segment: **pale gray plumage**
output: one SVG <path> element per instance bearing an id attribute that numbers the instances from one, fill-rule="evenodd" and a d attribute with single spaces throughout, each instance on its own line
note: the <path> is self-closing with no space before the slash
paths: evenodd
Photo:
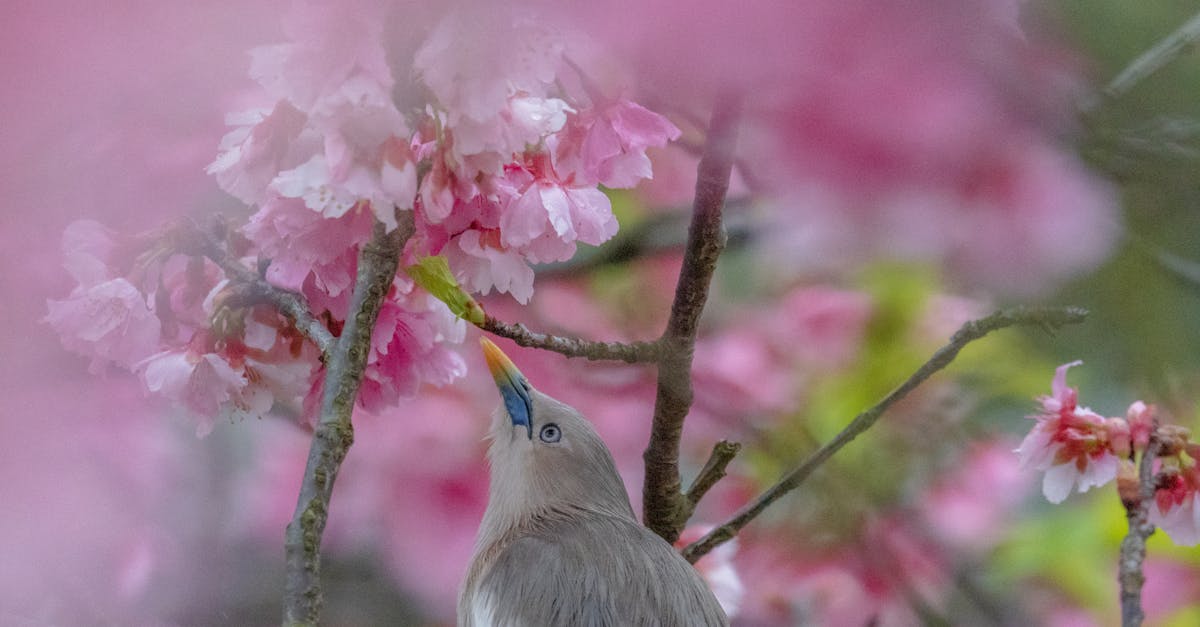
<path id="1" fill-rule="evenodd" d="M 461 627 L 582 625 L 589 626 L 630 625 L 692 626 L 727 625 L 729 620 L 697 572 L 669 544 L 637 522 L 609 451 L 589 423 L 576 410 L 531 388 L 507 358 L 502 358 L 515 377 L 509 382 L 525 391 L 521 396 L 529 415 L 527 421 L 507 402 L 513 398 L 498 373 L 497 380 L 509 409 L 502 407 L 493 418 L 489 456 L 492 471 L 488 506 L 481 525 L 474 556 L 459 598 L 458 623 Z M 503 354 L 485 345 L 494 374 L 493 354 Z"/>

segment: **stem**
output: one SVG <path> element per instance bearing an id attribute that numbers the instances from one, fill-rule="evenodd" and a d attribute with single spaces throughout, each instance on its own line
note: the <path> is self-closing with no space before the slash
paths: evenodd
<path id="1" fill-rule="evenodd" d="M 753 501 L 745 506 L 730 519 L 684 549 L 683 554 L 688 561 L 693 563 L 719 545 L 731 539 L 745 526 L 781 497 L 797 487 L 832 456 L 856 437 L 873 426 L 887 409 L 905 397 L 928 378 L 948 365 L 966 345 L 994 331 L 1015 325 L 1035 325 L 1052 330 L 1067 324 L 1082 322 L 1088 313 L 1081 308 L 1025 308 L 1021 307 L 997 312 L 978 320 L 967 322 L 954 334 L 949 342 L 941 348 L 911 376 L 874 406 L 859 414 L 837 435 L 790 471 Z"/>
<path id="2" fill-rule="evenodd" d="M 715 265 L 725 243 L 721 214 L 728 189 L 734 158 L 741 104 L 735 97 L 722 97 L 714 105 L 704 153 L 699 163 L 692 218 L 683 262 L 667 327 L 659 341 L 661 350 L 658 370 L 656 400 L 650 439 L 643 456 L 647 473 L 643 493 L 644 524 L 670 543 L 676 540 L 682 527 L 678 517 L 686 502 L 682 492 L 679 470 L 679 449 L 683 424 L 693 400 L 691 368 L 699 318 L 706 302 Z"/>
<path id="3" fill-rule="evenodd" d="M 219 266 L 234 285 L 242 291 L 242 297 L 252 302 L 257 301 L 269 303 L 291 320 L 298 330 L 318 347 L 324 359 L 327 363 L 336 341 L 325 325 L 314 317 L 307 303 L 302 295 L 273 286 L 258 274 L 230 255 L 211 233 L 201 233 L 203 254 Z"/>
<path id="4" fill-rule="evenodd" d="M 354 438 L 351 416 L 370 351 L 371 336 L 381 307 L 395 277 L 401 250 L 413 231 L 411 212 L 405 212 L 399 227 L 388 234 L 381 223 L 375 223 L 373 238 L 360 251 L 355 287 L 345 324 L 327 362 L 324 392 L 319 420 L 314 433 L 295 512 L 285 532 L 286 582 L 283 625 L 318 625 L 322 601 L 320 582 L 320 546 L 328 515 L 333 485 L 342 462 Z"/>
<path id="5" fill-rule="evenodd" d="M 1117 99 L 1129 92 L 1133 87 L 1165 66 L 1192 49 L 1194 45 L 1200 38 L 1200 13 L 1197 13 L 1173 32 L 1140 55 L 1103 88 L 1102 95 L 1109 99 Z"/>
<path id="6" fill-rule="evenodd" d="M 1154 502 L 1155 480 L 1153 464 L 1159 453 L 1162 442 L 1153 433 L 1139 464 L 1138 499 L 1124 503 L 1129 531 L 1120 545 L 1118 582 L 1120 587 L 1122 627 L 1137 627 L 1141 625 L 1145 617 L 1141 602 L 1141 594 L 1145 579 L 1143 568 L 1148 538 L 1155 532 L 1155 527 L 1148 521 L 1150 505 Z"/>
<path id="7" fill-rule="evenodd" d="M 503 322 L 488 315 L 479 328 L 499 336 L 514 340 L 518 345 L 552 351 L 571 357 L 582 357 L 592 360 L 606 360 L 623 361 L 627 363 L 642 363 L 657 361 L 659 353 L 659 342 L 634 342 L 630 343 L 590 341 L 572 337 L 550 335 L 534 332 L 521 323 L 512 324 Z"/>

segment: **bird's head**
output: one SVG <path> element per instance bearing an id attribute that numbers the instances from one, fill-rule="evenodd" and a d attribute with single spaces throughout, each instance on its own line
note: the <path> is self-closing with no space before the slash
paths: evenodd
<path id="1" fill-rule="evenodd" d="M 487 514 L 499 525 L 517 524 L 521 519 L 552 512 L 568 513 L 580 509 L 633 517 L 627 494 L 608 449 L 588 421 L 575 409 L 536 390 L 503 352 L 485 337 L 481 341 L 487 363 L 501 394 L 503 405 L 494 413 L 490 433 L 491 487 Z"/>

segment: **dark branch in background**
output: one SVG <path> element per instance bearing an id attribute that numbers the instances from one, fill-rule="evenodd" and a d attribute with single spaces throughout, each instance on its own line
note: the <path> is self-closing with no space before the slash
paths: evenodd
<path id="1" fill-rule="evenodd" d="M 500 321 L 486 314 L 483 324 L 476 325 L 481 329 L 502 337 L 511 339 L 521 346 L 546 350 L 559 353 L 569 357 L 583 357 L 590 360 L 604 360 L 623 361 L 627 363 L 643 363 L 657 361 L 660 352 L 658 342 L 634 342 L 630 343 L 590 341 L 572 337 L 558 336 L 539 333 L 530 330 L 521 323 L 511 324 Z"/>
<path id="2" fill-rule="evenodd" d="M 286 530 L 286 588 L 284 600 L 284 626 L 314 626 L 318 624 L 322 602 L 320 583 L 321 542 L 328 515 L 333 485 L 343 460 L 354 439 L 351 416 L 370 351 L 370 341 L 381 306 L 394 280 L 402 248 L 413 232 L 412 212 L 399 213 L 400 225 L 389 233 L 377 222 L 372 238 L 360 251 L 355 287 L 343 330 L 327 360 L 320 416 L 313 437 L 295 513 Z"/>
<path id="3" fill-rule="evenodd" d="M 1139 465 L 1137 492 L 1135 499 L 1122 499 L 1126 512 L 1128 531 L 1120 546 L 1118 576 L 1123 627 L 1139 627 L 1145 618 L 1141 603 L 1141 593 L 1145 580 L 1143 565 L 1146 553 L 1146 542 L 1155 531 L 1155 527 L 1148 521 L 1149 509 L 1154 502 L 1155 480 L 1153 465 L 1162 447 L 1162 440 L 1153 432 Z"/>
<path id="4" fill-rule="evenodd" d="M 535 270 L 539 279 L 567 276 L 576 276 L 603 266 L 614 265 L 669 251 L 681 250 L 686 244 L 686 226 L 690 218 L 690 212 L 681 209 L 653 215 L 630 227 L 623 226 L 617 236 L 603 246 L 595 249 L 581 247 L 578 253 L 567 261 L 535 265 Z M 722 217 L 722 222 L 727 234 L 727 251 L 744 245 L 757 236 L 756 228 L 761 228 L 748 213 L 752 201 L 746 197 L 727 199 Z"/>
<path id="5" fill-rule="evenodd" d="M 706 302 L 713 272 L 725 242 L 721 217 L 733 165 L 740 105 L 736 98 L 724 97 L 715 102 L 704 151 L 698 167 L 692 219 L 682 266 L 666 330 L 660 340 L 661 352 L 658 368 L 656 400 L 649 444 L 643 455 L 646 471 L 643 493 L 643 521 L 646 526 L 669 542 L 676 541 L 683 524 L 679 519 L 687 501 L 682 493 L 679 469 L 679 452 L 683 423 L 693 401 L 691 367 L 699 318 Z"/>
<path id="6" fill-rule="evenodd" d="M 1130 91 L 1135 85 L 1191 50 L 1200 39 L 1200 13 L 1197 13 L 1177 29 L 1138 57 L 1105 86 L 1101 92 L 1103 97 L 1112 100 L 1118 99 Z"/>
<path id="7" fill-rule="evenodd" d="M 941 348 L 909 378 L 874 406 L 859 414 L 838 434 L 727 521 L 684 549 L 683 556 L 693 563 L 719 545 L 731 539 L 745 526 L 781 497 L 797 487 L 833 455 L 856 437 L 871 427 L 889 407 L 905 397 L 933 374 L 946 367 L 966 345 L 994 331 L 1015 325 L 1036 325 L 1052 331 L 1064 325 L 1082 322 L 1088 314 L 1084 309 L 1069 307 L 1065 308 L 1018 308 L 1000 311 L 984 318 L 966 323 L 954 334 L 949 342 Z"/>
<path id="8" fill-rule="evenodd" d="M 326 363 L 335 344 L 335 339 L 326 327 L 312 315 L 310 308 L 302 295 L 273 286 L 257 273 L 244 265 L 226 250 L 223 239 L 214 231 L 224 231 L 223 225 L 217 222 L 207 233 L 197 228 L 203 254 L 219 266 L 230 280 L 238 298 L 247 304 L 261 302 L 270 304 L 291 320 L 297 329 L 317 346 Z"/>

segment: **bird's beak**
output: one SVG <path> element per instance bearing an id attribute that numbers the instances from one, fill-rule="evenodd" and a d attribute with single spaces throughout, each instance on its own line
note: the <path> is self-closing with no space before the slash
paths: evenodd
<path id="1" fill-rule="evenodd" d="M 532 425 L 531 421 L 532 407 L 529 382 L 502 350 L 485 337 L 481 337 L 480 341 L 488 367 L 501 394 L 506 409 L 514 426 L 522 426 L 526 428 L 528 437 L 532 440 Z"/>

